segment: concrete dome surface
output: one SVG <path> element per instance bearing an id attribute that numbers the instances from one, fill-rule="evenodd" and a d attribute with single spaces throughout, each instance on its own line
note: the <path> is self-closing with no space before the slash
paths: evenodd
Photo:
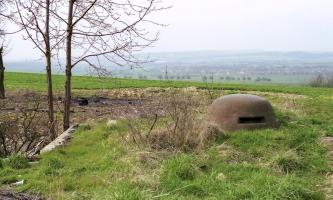
<path id="1" fill-rule="evenodd" d="M 269 101 L 268 102 L 265 98 L 254 95 L 242 94 L 233 94 L 224 96 L 217 99 L 212 103 L 208 110 L 208 120 L 212 123 L 220 128 L 225 131 L 231 132 L 235 131 L 239 129 L 247 129 L 270 128 L 274 128 L 278 126 L 276 118 L 272 107 Z"/>

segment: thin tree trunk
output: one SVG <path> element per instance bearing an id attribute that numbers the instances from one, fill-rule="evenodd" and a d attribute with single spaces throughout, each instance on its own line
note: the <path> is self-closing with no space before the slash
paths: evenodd
<path id="1" fill-rule="evenodd" d="M 68 129 L 70 126 L 70 113 L 71 95 L 71 78 L 72 74 L 71 73 L 71 69 L 67 69 L 67 66 L 66 69 L 66 74 L 65 91 L 64 108 L 64 112 L 63 127 L 64 131 Z"/>
<path id="2" fill-rule="evenodd" d="M 46 72 L 48 88 L 48 104 L 49 110 L 48 108 L 49 122 L 51 138 L 52 140 L 56 138 L 55 126 L 54 113 L 53 94 L 52 81 L 51 52 L 50 42 L 49 29 L 50 8 L 50 0 L 46 0 L 46 14 L 45 33 L 46 53 L 45 55 L 46 59 Z"/>
<path id="3" fill-rule="evenodd" d="M 56 137 L 55 125 L 54 112 L 54 103 L 52 83 L 52 75 L 51 64 L 51 60 L 50 56 L 47 56 L 46 61 L 47 59 L 46 73 L 47 71 L 46 77 L 47 75 L 48 93 L 48 104 L 49 110 L 48 108 L 49 121 L 50 129 L 51 139 L 55 139 Z"/>
<path id="4" fill-rule="evenodd" d="M 64 112 L 63 127 L 64 131 L 68 129 L 70 126 L 70 114 L 71 94 L 71 79 L 72 75 L 71 71 L 72 67 L 72 59 L 71 61 L 72 55 L 72 45 L 73 17 L 73 10 L 74 2 L 73 0 L 69 0 L 68 15 L 67 27 L 66 46 L 66 72 L 65 93 L 65 99 Z"/>
<path id="5" fill-rule="evenodd" d="M 3 47 L 0 47 L 0 99 L 4 99 L 5 97 L 4 79 L 4 74 L 5 68 L 3 64 Z"/>

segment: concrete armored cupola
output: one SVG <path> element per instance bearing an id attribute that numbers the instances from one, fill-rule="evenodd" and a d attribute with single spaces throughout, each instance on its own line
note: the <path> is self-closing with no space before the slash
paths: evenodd
<path id="1" fill-rule="evenodd" d="M 228 95 L 221 97 L 213 102 L 208 111 L 208 119 L 209 121 L 223 130 L 228 132 L 232 132 L 241 129 L 273 128 L 277 127 L 278 125 L 273 109 L 269 101 L 268 102 L 265 98 L 253 95 L 241 94 L 236 94 L 232 95 Z"/>

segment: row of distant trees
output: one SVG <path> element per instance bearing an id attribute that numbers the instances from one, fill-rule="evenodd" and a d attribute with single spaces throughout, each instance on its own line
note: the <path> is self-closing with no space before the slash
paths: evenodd
<path id="1" fill-rule="evenodd" d="M 158 75 L 158 79 L 161 80 L 191 80 L 191 76 L 190 75 L 176 76 L 171 75 L 169 76 Z"/>
<path id="2" fill-rule="evenodd" d="M 223 81 L 246 81 L 265 82 L 270 82 L 272 81 L 271 78 L 263 77 L 258 77 L 254 78 L 250 77 L 233 77 L 229 76 L 223 77 L 206 76 L 202 76 L 201 78 L 203 82 L 218 80 Z M 156 77 L 160 80 L 192 80 L 192 76 L 188 75 L 180 76 L 171 76 L 173 75 L 167 76 L 159 75 Z M 146 80 L 149 78 L 145 75 L 139 75 L 133 78 L 137 78 L 141 80 Z M 130 75 L 125 75 L 121 78 L 127 79 L 131 79 L 134 77 Z"/>
<path id="3" fill-rule="evenodd" d="M 50 130 L 52 138 L 56 137 L 55 132 L 55 126 L 52 81 L 52 69 L 54 66 L 54 60 L 58 60 L 58 63 L 65 63 L 65 89 L 63 125 L 64 130 L 68 129 L 70 125 L 70 114 L 72 69 L 81 63 L 87 64 L 100 75 L 108 74 L 108 68 L 102 64 L 107 61 L 121 65 L 137 65 L 145 61 L 137 59 L 133 53 L 141 50 L 149 46 L 158 39 L 158 35 L 150 33 L 145 27 L 149 25 L 161 25 L 151 20 L 149 16 L 156 12 L 167 8 L 162 7 L 159 0 L 0 0 L 1 12 L 1 35 L 2 41 L 0 44 L 4 44 L 5 38 L 8 34 L 14 34 L 5 29 L 6 24 L 12 24 L 16 25 L 15 34 L 23 35 L 24 39 L 31 42 L 44 58 L 47 81 L 48 111 Z M 0 79 L 4 76 L 0 61 Z"/>
<path id="4" fill-rule="evenodd" d="M 265 77 L 258 77 L 254 78 L 250 77 L 241 77 L 223 76 L 219 77 L 209 76 L 202 76 L 201 79 L 203 82 L 212 81 L 216 80 L 216 81 L 220 80 L 221 81 L 246 81 L 265 82 L 270 82 L 272 81 L 271 78 Z M 192 76 L 188 75 L 180 76 L 171 76 L 173 75 L 167 76 L 159 75 L 156 77 L 160 80 L 192 80 Z M 138 78 L 141 79 L 147 79 L 147 76 L 143 75 L 139 75 Z M 122 78 L 131 79 L 134 77 L 130 76 L 125 76 Z"/>
<path id="5" fill-rule="evenodd" d="M 203 76 L 202 79 L 204 82 L 209 80 L 211 81 L 215 80 L 228 81 L 251 81 L 254 79 L 251 77 L 234 77 L 230 76 L 222 77 L 224 76 L 220 77 L 208 76 Z M 271 79 L 270 78 L 262 77 L 258 77 L 253 81 L 260 82 L 271 82 Z"/>
<path id="6" fill-rule="evenodd" d="M 224 76 L 219 77 L 209 76 L 202 76 L 201 79 L 203 82 L 212 81 L 216 80 L 216 81 L 220 80 L 221 81 L 246 81 L 265 82 L 271 82 L 272 80 L 271 78 L 265 77 L 258 77 L 254 78 L 250 77 L 236 77 L 228 76 L 224 77 Z M 188 75 L 178 76 L 172 76 L 174 75 L 167 76 L 159 75 L 156 77 L 160 80 L 192 80 L 192 76 Z M 134 78 L 137 78 L 141 80 L 146 80 L 149 78 L 145 75 L 139 75 Z M 127 79 L 131 79 L 134 77 L 130 75 L 125 75 L 121 78 Z"/>

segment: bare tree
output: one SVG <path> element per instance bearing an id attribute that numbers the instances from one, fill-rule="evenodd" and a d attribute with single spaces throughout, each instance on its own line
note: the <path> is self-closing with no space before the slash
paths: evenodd
<path id="1" fill-rule="evenodd" d="M 3 59 L 5 52 L 5 50 L 7 46 L 5 45 L 6 41 L 6 36 L 9 35 L 15 34 L 21 31 L 19 30 L 21 29 L 9 31 L 6 28 L 6 24 L 10 22 L 12 20 L 13 12 L 11 8 L 13 4 L 13 0 L 0 0 L 0 99 L 4 99 L 5 97 L 5 89 L 4 85 L 5 75 L 5 68 L 3 63 Z"/>
<path id="2" fill-rule="evenodd" d="M 4 26 L 3 23 L 3 15 L 1 14 L 0 17 L 0 99 L 4 99 L 5 97 L 4 77 L 5 68 L 3 62 L 3 47 L 4 35 L 5 35 L 4 31 L 2 27 Z M 5 8 L 5 2 L 4 0 L 0 0 L 0 13 L 4 13 L 3 12 L 3 11 Z"/>
<path id="3" fill-rule="evenodd" d="M 66 57 L 66 73 L 65 94 L 64 117 L 63 128 L 68 129 L 70 125 L 71 82 L 72 74 L 72 69 L 80 63 L 85 63 L 94 69 L 99 74 L 107 72 L 107 63 L 114 63 L 120 66 L 127 65 L 138 65 L 144 62 L 135 58 L 134 53 L 148 47 L 158 39 L 158 34 L 152 34 L 146 29 L 147 25 L 161 25 L 149 19 L 150 14 L 167 8 L 160 6 L 160 0 L 79 0 L 67 0 L 67 16 L 56 14 L 58 21 L 66 26 L 66 38 L 62 46 L 65 51 Z"/>
<path id="4" fill-rule="evenodd" d="M 3 46 L 0 46 L 0 99 L 4 99 L 5 97 L 4 79 L 4 74 L 5 68 L 3 62 Z"/>
<path id="5" fill-rule="evenodd" d="M 52 140 L 56 137 L 55 126 L 53 95 L 52 80 L 52 51 L 54 50 L 61 39 L 61 32 L 58 26 L 54 24 L 50 25 L 51 21 L 51 14 L 50 16 L 51 9 L 54 13 L 58 8 L 58 0 L 15 0 L 16 14 L 14 20 L 25 32 L 25 39 L 32 41 L 35 46 L 43 55 L 45 59 L 46 67 L 46 73 L 48 93 L 48 111 L 50 134 Z"/>

